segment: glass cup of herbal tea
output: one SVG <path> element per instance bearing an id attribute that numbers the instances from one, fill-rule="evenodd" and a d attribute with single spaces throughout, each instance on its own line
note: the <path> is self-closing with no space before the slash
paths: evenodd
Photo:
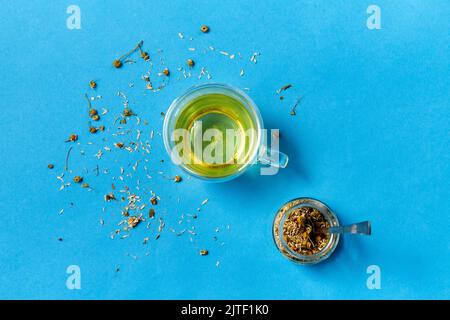
<path id="1" fill-rule="evenodd" d="M 163 133 L 165 147 L 173 162 L 178 165 L 190 175 L 207 181 L 220 182 L 230 180 L 245 172 L 252 164 L 257 163 L 282 168 L 287 167 L 288 157 L 277 150 L 271 150 L 262 142 L 266 140 L 262 117 L 256 105 L 248 95 L 242 91 L 229 85 L 216 83 L 195 86 L 173 101 L 165 115 Z"/>
<path id="2" fill-rule="evenodd" d="M 331 227 L 339 227 L 339 222 L 335 214 L 323 203 L 315 199 L 309 198 L 297 198 L 286 203 L 278 210 L 273 223 L 273 237 L 277 248 L 287 258 L 295 262 L 306 265 L 316 264 L 325 260 L 333 253 L 338 244 L 340 236 L 338 233 L 328 233 L 327 230 Z"/>

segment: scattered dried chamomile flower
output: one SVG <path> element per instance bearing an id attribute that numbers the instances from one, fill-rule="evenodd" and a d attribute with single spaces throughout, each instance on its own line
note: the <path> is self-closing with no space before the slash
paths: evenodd
<path id="1" fill-rule="evenodd" d="M 89 116 L 92 117 L 96 115 L 98 115 L 98 111 L 95 109 L 90 109 L 89 112 Z"/>
<path id="2" fill-rule="evenodd" d="M 182 181 L 182 178 L 179 176 L 177 174 L 174 178 L 174 181 L 177 183 Z"/>
<path id="3" fill-rule="evenodd" d="M 148 53 L 144 51 L 141 52 L 141 57 L 146 61 L 148 61 L 150 58 Z"/>
<path id="4" fill-rule="evenodd" d="M 90 127 L 89 128 L 89 132 L 93 134 L 97 133 L 98 129 L 92 126 Z"/>
<path id="5" fill-rule="evenodd" d="M 97 87 L 97 83 L 93 80 L 92 79 L 89 83 L 90 88 L 95 89 Z"/>
<path id="6" fill-rule="evenodd" d="M 98 127 L 98 130 L 103 131 L 105 130 L 105 126 L 102 125 Z"/>
<path id="7" fill-rule="evenodd" d="M 111 192 L 112 193 L 107 194 L 104 196 L 104 200 L 107 201 L 116 200 L 116 199 L 115 195 Z"/>
<path id="8" fill-rule="evenodd" d="M 74 134 L 71 134 L 66 142 L 74 142 L 78 140 L 78 135 Z"/>
<path id="9" fill-rule="evenodd" d="M 50 164 L 47 165 L 48 169 L 53 169 L 54 167 L 54 165 L 50 163 Z"/>
<path id="10" fill-rule="evenodd" d="M 211 30 L 210 29 L 208 26 L 204 25 L 202 25 L 200 29 L 202 31 L 200 32 L 207 33 Z"/>
<path id="11" fill-rule="evenodd" d="M 129 218 L 127 222 L 129 227 L 132 228 L 136 227 L 139 223 L 141 221 L 138 217 L 134 216 L 133 216 L 129 217 Z"/>
<path id="12" fill-rule="evenodd" d="M 199 254 L 200 252 L 200 255 L 205 256 L 209 254 L 209 251 L 207 250 L 200 250 Z"/>
<path id="13" fill-rule="evenodd" d="M 195 63 L 192 59 L 188 59 L 186 62 L 189 67 L 193 67 L 195 64 Z"/>
<path id="14" fill-rule="evenodd" d="M 84 179 L 80 176 L 75 176 L 73 179 L 74 182 L 77 183 L 81 183 L 83 180 Z"/>
<path id="15" fill-rule="evenodd" d="M 121 68 L 122 66 L 122 64 L 121 60 L 117 59 L 113 61 L 113 66 L 116 68 Z"/>
<path id="16" fill-rule="evenodd" d="M 123 148 L 124 147 L 124 143 L 120 142 L 116 142 L 118 143 L 114 143 L 114 146 L 118 148 Z"/>
<path id="17" fill-rule="evenodd" d="M 97 113 L 96 115 L 94 115 L 90 118 L 94 121 L 99 121 L 100 119 L 100 117 Z"/>
<path id="18" fill-rule="evenodd" d="M 131 109 L 127 108 L 125 108 L 123 112 L 123 116 L 128 117 L 135 115 Z"/>
<path id="19" fill-rule="evenodd" d="M 150 200 L 151 204 L 153 205 L 157 205 L 158 202 L 156 197 L 152 197 Z"/>
<path id="20" fill-rule="evenodd" d="M 170 72 L 168 68 L 165 68 L 162 72 L 165 76 L 169 76 L 170 74 Z"/>

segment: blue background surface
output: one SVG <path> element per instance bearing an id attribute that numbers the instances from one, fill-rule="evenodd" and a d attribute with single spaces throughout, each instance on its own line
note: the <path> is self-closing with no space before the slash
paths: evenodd
<path id="1" fill-rule="evenodd" d="M 382 9 L 382 30 L 368 30 L 366 9 L 373 1 L 193 1 L 51 1 L 0 1 L 0 57 L 1 149 L 0 210 L 3 216 L 0 237 L 0 298 L 62 298 L 66 299 L 125 298 L 204 298 L 307 299 L 450 298 L 449 220 L 450 204 L 450 65 L 449 61 L 450 1 L 374 1 Z M 162 130 L 162 116 L 173 99 L 194 84 L 208 82 L 197 78 L 200 66 L 207 66 L 214 80 L 252 89 L 248 92 L 258 105 L 268 128 L 281 128 L 281 147 L 290 157 L 289 167 L 274 176 L 260 176 L 256 168 L 233 182 L 212 185 L 186 178 L 167 158 L 159 135 L 155 135 L 150 163 L 154 178 L 141 181 L 161 197 L 156 213 L 163 215 L 168 225 L 157 242 L 142 224 L 126 240 L 108 238 L 121 216 L 112 205 L 102 214 L 103 196 L 120 164 L 129 161 L 114 151 L 99 161 L 93 156 L 104 144 L 100 135 L 92 138 L 87 132 L 85 95 L 91 78 L 100 84 L 96 92 L 104 97 L 96 106 L 120 110 L 121 99 L 115 95 L 118 89 L 127 93 L 133 110 L 150 123 L 144 135 Z M 283 258 L 272 243 L 271 228 L 275 212 L 284 202 L 300 196 L 316 197 L 329 205 L 344 224 L 369 219 L 373 225 L 372 237 L 346 237 L 330 260 L 314 267 L 299 266 Z M 141 39 L 151 57 L 163 57 L 172 71 L 170 85 L 157 94 L 146 91 L 140 77 L 146 69 L 142 61 L 115 71 L 110 62 Z M 91 171 L 96 165 L 116 171 L 107 176 L 93 177 L 92 170 L 85 178 L 97 189 L 91 192 L 72 186 L 61 193 L 55 175 L 62 172 L 68 145 L 62 141 L 74 131 L 80 134 L 80 145 L 74 145 L 70 169 L 80 172 L 85 166 Z M 187 236 L 175 237 L 167 228 L 181 228 L 176 224 L 181 214 L 192 214 L 206 197 L 209 201 L 198 214 L 194 243 Z M 72 3 L 81 6 L 81 30 L 66 29 L 66 7 Z M 66 289 L 66 267 L 77 264 L 81 269 L 81 290 Z M 366 289 L 366 267 L 377 264 L 381 269 L 381 290 Z M 191 56 L 198 62 L 191 79 L 179 80 L 176 68 Z M 295 117 L 289 115 L 289 106 L 300 93 L 304 97 Z M 275 90 L 287 83 L 295 84 L 281 103 Z M 180 173 L 186 179 L 175 185 L 156 172 L 162 170 L 167 178 Z M 243 59 L 229 59 L 216 51 L 241 52 Z M 211 26 L 211 32 L 205 36 L 198 31 L 202 23 Z M 254 51 L 262 53 L 255 66 L 248 60 Z M 199 49 L 214 45 L 216 52 L 205 54 Z M 199 256 L 198 249 L 209 249 L 209 256 Z M 153 238 L 146 246 L 141 243 L 145 235 Z M 112 113 L 104 117 L 106 126 L 112 122 Z M 53 171 L 46 169 L 49 162 L 56 164 Z M 247 74 L 239 76 L 241 66 Z M 179 40 L 178 31 L 187 37 Z"/>

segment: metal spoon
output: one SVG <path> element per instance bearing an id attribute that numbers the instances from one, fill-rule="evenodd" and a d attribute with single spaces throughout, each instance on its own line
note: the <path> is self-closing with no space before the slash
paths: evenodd
<path id="1" fill-rule="evenodd" d="M 363 222 L 358 223 L 342 226 L 334 227 L 330 227 L 328 230 L 329 233 L 341 234 L 346 233 L 354 234 L 371 235 L 371 225 L 370 221 L 365 221 Z"/>

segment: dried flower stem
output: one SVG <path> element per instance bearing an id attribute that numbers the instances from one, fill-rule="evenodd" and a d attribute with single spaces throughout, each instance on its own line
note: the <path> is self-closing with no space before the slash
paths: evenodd
<path id="1" fill-rule="evenodd" d="M 91 102 L 87 94 L 85 94 L 85 97 L 88 103 L 88 105 L 89 109 L 93 109 L 92 108 Z"/>
<path id="2" fill-rule="evenodd" d="M 71 146 L 68 150 L 66 157 L 65 164 L 65 171 L 68 171 L 68 166 L 69 158 L 71 151 L 73 147 Z"/>
<path id="3" fill-rule="evenodd" d="M 300 96 L 299 96 L 296 101 L 292 108 L 291 109 L 290 114 L 294 116 L 295 114 L 296 116 L 296 109 L 299 104 L 301 101 L 302 97 Z"/>
<path id="4" fill-rule="evenodd" d="M 143 44 L 143 40 L 142 40 L 137 43 L 137 44 L 132 50 L 128 52 L 123 55 L 118 59 L 119 61 L 124 59 L 125 58 L 126 58 L 138 50 L 141 51 L 141 48 Z"/>
<path id="5" fill-rule="evenodd" d="M 287 90 L 293 86 L 290 84 L 286 84 L 288 85 L 285 85 L 280 88 L 276 91 L 277 93 L 278 94 L 279 94 L 284 91 Z"/>

